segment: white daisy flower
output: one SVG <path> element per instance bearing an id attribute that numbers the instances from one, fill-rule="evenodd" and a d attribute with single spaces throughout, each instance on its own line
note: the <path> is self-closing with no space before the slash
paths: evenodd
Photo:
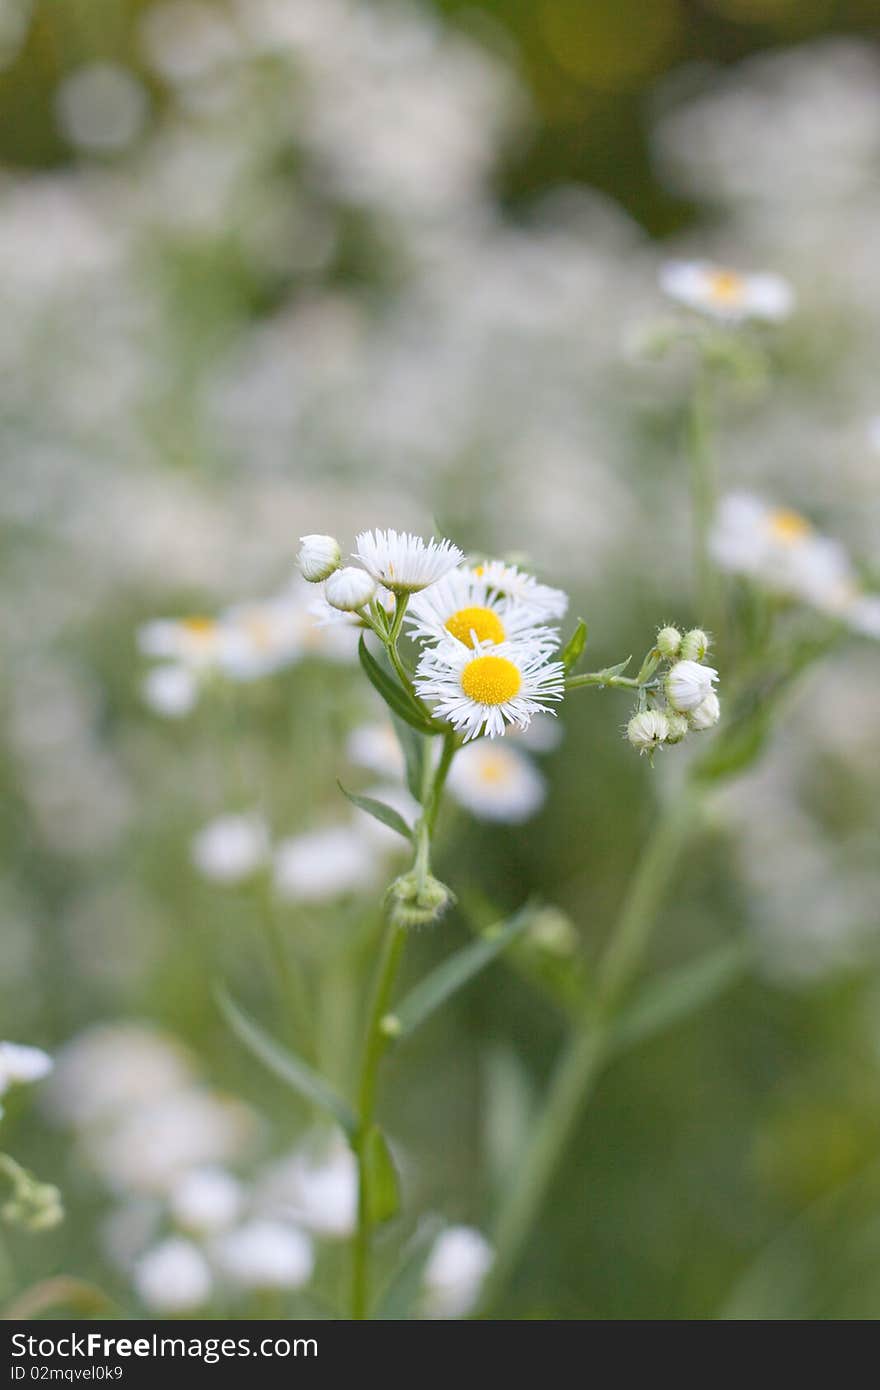
<path id="1" fill-rule="evenodd" d="M 568 608 L 568 596 L 564 591 L 541 583 L 531 574 L 513 565 L 497 560 L 491 560 L 471 567 L 473 575 L 485 582 L 488 591 L 495 599 L 505 599 L 530 611 L 535 622 L 563 618 Z"/>
<path id="2" fill-rule="evenodd" d="M 133 1273 L 134 1286 L 143 1304 L 152 1312 L 169 1314 L 186 1312 L 202 1307 L 209 1301 L 212 1289 L 212 1276 L 207 1260 L 195 1244 L 179 1237 L 171 1237 L 147 1252 L 136 1262 Z"/>
<path id="3" fill-rule="evenodd" d="M 266 863 L 269 853 L 269 836 L 265 821 L 258 812 L 223 815 L 211 821 L 194 837 L 191 847 L 191 858 L 198 871 L 208 880 L 228 884 L 238 883 L 252 875 Z"/>
<path id="4" fill-rule="evenodd" d="M 45 1051 L 32 1046 L 10 1042 L 0 1042 L 0 1095 L 4 1094 L 12 1085 L 32 1084 L 49 1074 L 53 1067 L 53 1060 Z"/>
<path id="5" fill-rule="evenodd" d="M 303 654 L 304 630 L 302 606 L 291 591 L 268 598 L 235 605 L 224 613 L 219 620 L 223 635 L 217 663 L 224 674 L 233 680 L 250 681 L 272 674 L 298 661 Z"/>
<path id="6" fill-rule="evenodd" d="M 448 778 L 447 787 L 452 798 L 480 819 L 512 824 L 523 823 L 540 810 L 546 795 L 545 780 L 527 756 L 512 747 L 478 740 L 461 749 L 453 762 Z"/>
<path id="7" fill-rule="evenodd" d="M 557 630 L 537 626 L 536 608 L 501 591 L 488 580 L 486 574 L 463 568 L 456 569 L 411 601 L 405 617 L 414 637 L 422 640 L 445 641 L 451 637 L 469 647 L 479 642 L 500 643 L 526 636 L 550 652 L 559 646 Z"/>
<path id="8" fill-rule="evenodd" d="M 376 853 L 372 843 L 358 830 L 344 825 L 289 838 L 279 843 L 274 855 L 274 883 L 279 896 L 288 901 L 314 903 L 329 901 L 370 888 L 374 885 L 377 873 Z"/>
<path id="9" fill-rule="evenodd" d="M 358 726 L 349 734 L 346 744 L 346 757 L 354 766 L 363 768 L 389 778 L 402 778 L 405 770 L 403 752 L 391 724 L 379 722 Z"/>
<path id="10" fill-rule="evenodd" d="M 255 1194 L 255 1205 L 259 1210 L 285 1216 L 315 1235 L 340 1239 L 351 1235 L 357 1225 L 358 1181 L 357 1165 L 349 1145 L 340 1133 L 335 1133 L 329 1138 L 324 1134 L 310 1135 L 304 1144 L 288 1156 L 272 1164 L 262 1177 Z"/>
<path id="11" fill-rule="evenodd" d="M 660 288 L 671 298 L 701 313 L 728 324 L 739 323 L 751 318 L 771 322 L 779 322 L 788 317 L 794 307 L 794 293 L 788 282 L 781 276 L 771 273 L 745 274 L 704 261 L 673 261 L 660 268 Z"/>
<path id="12" fill-rule="evenodd" d="M 169 1207 L 174 1221 L 185 1230 L 196 1235 L 214 1234 L 233 1225 L 238 1218 L 243 1202 L 243 1189 L 238 1180 L 223 1168 L 209 1166 L 194 1169 L 184 1174 L 174 1185 L 169 1194 Z"/>
<path id="13" fill-rule="evenodd" d="M 167 718 L 183 718 L 191 712 L 197 702 L 199 689 L 197 681 L 192 671 L 185 665 L 168 663 L 162 663 L 152 668 L 143 679 L 141 686 L 141 694 L 145 704 L 156 713 Z"/>
<path id="14" fill-rule="evenodd" d="M 254 1219 L 215 1241 L 213 1249 L 215 1259 L 224 1276 L 239 1287 L 245 1289 L 299 1289 L 309 1281 L 314 1267 L 314 1251 L 310 1238 L 293 1225 L 262 1219 Z"/>
<path id="15" fill-rule="evenodd" d="M 155 619 L 141 625 L 137 634 L 138 645 L 145 656 L 176 661 L 197 669 L 207 668 L 217 664 L 227 639 L 226 630 L 217 619 L 203 615 L 193 615 L 178 619 Z"/>
<path id="16" fill-rule="evenodd" d="M 356 538 L 356 553 L 363 566 L 376 581 L 397 594 L 408 594 L 420 591 L 435 583 L 460 563 L 463 557 L 461 550 L 449 541 L 432 539 L 427 542 L 418 536 L 389 529 L 363 532 Z"/>
<path id="17" fill-rule="evenodd" d="M 666 697 L 673 710 L 682 713 L 689 713 L 696 710 L 712 692 L 712 687 L 718 676 L 718 672 L 713 668 L 685 659 L 674 664 L 666 674 L 664 685 Z"/>
<path id="18" fill-rule="evenodd" d="M 423 1274 L 424 1311 L 430 1318 L 462 1318 L 472 1311 L 478 1299 L 483 1282 L 492 1264 L 494 1253 L 490 1244 L 479 1231 L 471 1227 L 461 1225 L 449 1227 L 438 1236 L 429 1255 Z"/>
<path id="19" fill-rule="evenodd" d="M 479 644 L 473 649 L 451 641 L 424 651 L 416 673 L 415 685 L 419 695 L 434 702 L 435 713 L 465 734 L 466 742 L 485 732 L 491 738 L 504 734 L 507 723 L 526 728 L 536 711 L 550 712 L 545 700 L 562 700 L 564 692 L 564 670 L 560 662 L 548 662 L 545 650 L 525 643 Z"/>
<path id="20" fill-rule="evenodd" d="M 720 568 L 752 579 L 780 596 L 795 598 L 872 636 L 869 610 L 876 599 L 862 591 L 850 558 L 840 543 L 816 531 L 810 521 L 792 509 L 774 507 L 752 494 L 736 493 L 722 499 L 710 538 L 712 554 Z"/>

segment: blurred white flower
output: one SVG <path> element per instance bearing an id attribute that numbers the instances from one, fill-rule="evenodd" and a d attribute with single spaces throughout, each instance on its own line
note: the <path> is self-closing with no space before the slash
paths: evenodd
<path id="1" fill-rule="evenodd" d="M 270 845 L 268 828 L 264 819 L 258 811 L 244 814 L 231 814 L 218 817 L 205 826 L 194 838 L 191 844 L 191 857 L 194 865 L 205 878 L 221 883 L 235 884 L 251 876 L 269 861 Z"/>
<path id="2" fill-rule="evenodd" d="M 162 1314 L 174 1314 L 187 1312 L 202 1308 L 209 1302 L 212 1290 L 212 1278 L 207 1259 L 193 1242 L 172 1236 L 144 1254 L 137 1261 L 133 1270 L 134 1285 L 140 1299 L 151 1312 Z"/>
<path id="3" fill-rule="evenodd" d="M 148 107 L 147 94 L 142 84 L 132 72 L 116 63 L 95 62 L 76 69 L 63 79 L 57 91 L 55 101 L 57 119 L 62 132 L 72 145 L 95 152 L 116 152 L 129 146 L 140 134 L 145 123 Z"/>
<path id="4" fill-rule="evenodd" d="M 199 79 L 235 57 L 237 46 L 234 31 L 224 20 L 219 8 L 193 0 L 168 0 L 168 2 L 151 5 L 142 16 L 140 22 L 141 41 L 147 61 L 166 80 L 176 83 Z"/>
<path id="5" fill-rule="evenodd" d="M 169 1092 L 186 1090 L 193 1078 L 193 1067 L 188 1054 L 174 1039 L 149 1026 L 126 1022 L 97 1025 L 78 1035 L 57 1052 L 55 1071 L 47 1091 L 46 1104 L 48 1111 L 62 1123 L 80 1128 L 105 1122 L 127 1107 L 149 1102 Z"/>
<path id="6" fill-rule="evenodd" d="M 274 881 L 277 892 L 284 900 L 307 903 L 321 903 L 369 889 L 374 886 L 378 874 L 377 856 L 371 844 L 360 831 L 346 826 L 338 826 L 282 840 L 276 847 L 274 857 Z"/>
<path id="7" fill-rule="evenodd" d="M 390 723 L 372 723 L 358 726 L 349 734 L 346 744 L 346 758 L 354 765 L 390 778 L 402 777 L 404 772 L 404 758 L 400 744 Z"/>
<path id="8" fill-rule="evenodd" d="M 169 718 L 183 718 L 191 712 L 197 703 L 199 690 L 197 679 L 189 668 L 182 665 L 165 663 L 154 666 L 145 676 L 141 684 L 141 692 L 144 702 L 156 713 Z"/>
<path id="9" fill-rule="evenodd" d="M 471 1227 L 460 1225 L 449 1227 L 437 1237 L 426 1264 L 423 1276 L 423 1293 L 425 1314 L 432 1318 L 462 1318 L 472 1311 L 478 1300 L 483 1281 L 491 1266 L 493 1259 L 493 1248 L 479 1231 Z"/>
<path id="10" fill-rule="evenodd" d="M 349 1145 L 341 1134 L 334 1133 L 330 1139 L 324 1133 L 311 1136 L 293 1153 L 271 1165 L 260 1178 L 255 1193 L 255 1206 L 268 1214 L 287 1217 L 314 1234 L 323 1237 L 345 1238 L 354 1231 L 357 1217 L 358 1189 L 357 1166 Z"/>
<path id="11" fill-rule="evenodd" d="M 243 1289 L 299 1289 L 309 1281 L 314 1267 L 314 1254 L 311 1240 L 294 1225 L 265 1219 L 255 1219 L 217 1239 L 212 1246 L 212 1253 L 220 1271 L 226 1279 Z"/>
<path id="12" fill-rule="evenodd" d="M 232 1174 L 219 1167 L 201 1167 L 186 1172 L 171 1187 L 168 1198 L 172 1217 L 181 1228 L 195 1235 L 208 1235 L 227 1229 L 238 1219 L 244 1200 L 242 1185 Z"/>
<path id="13" fill-rule="evenodd" d="M 668 262 L 660 271 L 660 287 L 667 295 L 686 306 L 725 323 L 738 323 L 750 318 L 778 323 L 789 315 L 794 305 L 793 290 L 782 277 L 771 273 L 743 273 L 702 261 Z"/>
<path id="14" fill-rule="evenodd" d="M 448 777 L 447 786 L 451 797 L 478 818 L 505 823 L 522 823 L 538 812 L 543 804 L 546 793 L 545 781 L 528 757 L 515 748 L 481 740 L 461 749 L 454 760 Z"/>
<path id="15" fill-rule="evenodd" d="M 13 1085 L 30 1084 L 40 1080 L 51 1072 L 53 1065 L 52 1057 L 41 1049 L 27 1045 L 10 1042 L 0 1042 L 0 1097 Z"/>

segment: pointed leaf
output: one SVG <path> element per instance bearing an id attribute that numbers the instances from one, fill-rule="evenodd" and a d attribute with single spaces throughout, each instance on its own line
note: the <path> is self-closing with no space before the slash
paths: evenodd
<path id="1" fill-rule="evenodd" d="M 363 1173 L 366 1186 L 366 1200 L 370 1221 L 374 1224 L 381 1224 L 396 1215 L 400 1206 L 400 1190 L 398 1174 L 385 1137 L 380 1128 L 374 1124 L 367 1132 L 363 1141 Z"/>
<path id="2" fill-rule="evenodd" d="M 746 976 L 752 960 L 751 944 L 740 941 L 712 950 L 694 962 L 667 972 L 645 987 L 632 1004 L 620 1017 L 612 1033 L 610 1044 L 612 1052 L 619 1052 L 661 1033 L 710 1003 Z"/>
<path id="3" fill-rule="evenodd" d="M 420 802 L 423 794 L 422 783 L 423 761 L 427 755 L 428 749 L 413 727 L 392 715 L 392 721 L 405 761 L 407 787 L 413 797 Z"/>
<path id="4" fill-rule="evenodd" d="M 414 1316 L 422 1289 L 423 1275 L 435 1241 L 444 1227 L 443 1221 L 434 1215 L 423 1219 L 413 1236 L 404 1249 L 399 1265 L 392 1275 L 377 1305 L 373 1317 L 383 1320 L 406 1320 Z"/>
<path id="5" fill-rule="evenodd" d="M 421 708 L 412 697 L 376 660 L 368 650 L 363 636 L 361 636 L 358 649 L 361 665 L 374 687 L 393 713 L 405 722 L 422 733 L 433 733 L 437 732 Z"/>
<path id="6" fill-rule="evenodd" d="M 412 842 L 412 831 L 403 818 L 396 810 L 377 799 L 349 792 L 341 782 L 337 781 L 340 790 L 347 799 L 355 806 L 402 836 Z"/>
<path id="7" fill-rule="evenodd" d="M 534 916 L 534 906 L 529 904 L 505 923 L 501 923 L 489 929 L 477 940 L 469 944 L 449 958 L 422 980 L 394 1011 L 395 1028 L 392 1035 L 397 1038 L 408 1035 L 429 1018 L 438 1008 L 486 967 L 526 930 Z"/>
<path id="8" fill-rule="evenodd" d="M 630 664 L 632 660 L 631 654 L 624 660 L 607 668 L 603 668 L 598 674 L 601 677 L 608 679 L 622 674 Z"/>
<path id="9" fill-rule="evenodd" d="M 349 1136 L 353 1136 L 357 1127 L 357 1119 L 347 1102 L 316 1072 L 305 1062 L 276 1040 L 238 1006 L 222 984 L 214 990 L 218 1005 L 229 1027 L 254 1056 L 276 1076 L 306 1100 L 333 1116 Z"/>
<path id="10" fill-rule="evenodd" d="M 586 646 L 587 638 L 587 627 L 583 620 L 579 619 L 575 630 L 561 653 L 561 660 L 566 673 L 573 671 L 579 663 Z"/>

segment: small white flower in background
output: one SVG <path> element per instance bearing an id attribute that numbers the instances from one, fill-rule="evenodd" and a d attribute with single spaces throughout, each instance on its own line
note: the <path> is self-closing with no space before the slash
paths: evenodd
<path id="1" fill-rule="evenodd" d="M 267 599 L 234 605 L 223 613 L 218 621 L 224 636 L 218 656 L 219 668 L 225 676 L 238 681 L 252 681 L 286 668 L 302 658 L 304 643 L 303 607 L 293 592 L 286 592 Z"/>
<path id="2" fill-rule="evenodd" d="M 529 753 L 541 755 L 555 751 L 561 745 L 565 733 L 564 724 L 551 714 L 537 713 L 532 717 L 527 728 L 521 729 L 515 726 L 509 729 L 507 736 L 515 742 L 525 746 Z"/>
<path id="3" fill-rule="evenodd" d="M 713 556 L 720 569 L 747 577 L 774 593 L 799 600 L 871 637 L 880 634 L 877 612 L 880 596 L 866 593 L 861 586 L 847 552 L 839 542 L 817 532 L 809 520 L 792 509 L 774 507 L 752 494 L 736 493 L 723 497 L 709 538 Z"/>
<path id="4" fill-rule="evenodd" d="M 666 714 L 659 710 L 644 710 L 633 715 L 627 726 L 626 735 L 631 745 L 642 754 L 651 754 L 661 744 L 667 740 L 669 733 L 669 724 Z"/>
<path id="5" fill-rule="evenodd" d="M 731 324 L 753 319 L 779 323 L 789 316 L 794 306 L 794 293 L 788 282 L 781 276 L 771 273 L 742 273 L 704 261 L 674 261 L 663 266 L 659 277 L 661 289 L 672 299 L 721 322 Z"/>
<path id="6" fill-rule="evenodd" d="M 479 1231 L 471 1227 L 461 1225 L 448 1228 L 439 1235 L 433 1246 L 425 1267 L 423 1277 L 423 1296 L 425 1313 L 432 1318 L 462 1318 L 472 1311 L 478 1300 L 483 1282 L 493 1262 L 493 1248 Z"/>
<path id="7" fill-rule="evenodd" d="M 316 534 L 300 537 L 301 547 L 297 557 L 297 565 L 304 578 L 310 583 L 318 583 L 324 581 L 340 567 L 341 553 L 338 542 L 331 536 Z"/>
<path id="8" fill-rule="evenodd" d="M 497 560 L 490 560 L 472 567 L 472 573 L 484 582 L 491 595 L 499 599 L 506 599 L 529 610 L 535 623 L 563 618 L 568 608 L 568 596 L 564 591 L 539 582 L 534 575 L 512 564 Z"/>
<path id="9" fill-rule="evenodd" d="M 310 1238 L 295 1226 L 277 1221 L 255 1219 L 215 1240 L 212 1251 L 219 1269 L 226 1279 L 243 1289 L 299 1289 L 309 1281 L 314 1267 L 314 1251 Z"/>
<path id="10" fill-rule="evenodd" d="M 33 1084 L 46 1076 L 53 1070 L 53 1061 L 49 1054 L 38 1048 L 32 1046 L 10 1042 L 0 1042 L 0 1097 L 13 1085 Z"/>
<path id="11" fill-rule="evenodd" d="M 692 729 L 702 731 L 712 728 L 719 721 L 721 712 L 719 700 L 717 694 L 713 691 L 694 709 L 690 711 L 687 717 Z"/>
<path id="12" fill-rule="evenodd" d="M 374 886 L 377 874 L 375 849 L 360 831 L 346 826 L 310 832 L 283 840 L 276 847 L 274 858 L 274 883 L 279 896 L 288 901 L 308 903 L 320 903 L 340 898 Z"/>
<path id="13" fill-rule="evenodd" d="M 346 745 L 346 757 L 354 766 L 364 768 L 385 777 L 396 778 L 404 775 L 404 756 L 392 725 L 388 723 L 373 723 L 358 726 L 349 734 Z"/>
<path id="14" fill-rule="evenodd" d="M 526 821 L 540 810 L 546 795 L 546 782 L 528 757 L 515 748 L 478 740 L 461 749 L 451 767 L 447 784 L 450 796 L 479 819 L 514 824 Z"/>
<path id="15" fill-rule="evenodd" d="M 256 812 L 244 814 L 232 814 L 219 817 L 207 824 L 194 838 L 191 845 L 192 863 L 205 878 L 221 883 L 235 884 L 251 876 L 268 862 L 270 849 L 268 828 L 262 816 Z"/>
<path id="16" fill-rule="evenodd" d="M 491 738 L 504 734 L 507 724 L 513 723 L 524 729 L 537 711 L 550 712 L 546 701 L 561 700 L 564 694 L 564 671 L 561 663 L 548 661 L 545 649 L 526 643 L 481 644 L 472 649 L 452 641 L 424 651 L 417 669 L 415 685 L 419 694 L 435 703 L 435 714 L 465 734 L 467 742 L 484 732 Z"/>
<path id="17" fill-rule="evenodd" d="M 328 604 L 333 608 L 345 613 L 354 613 L 368 605 L 376 594 L 377 586 L 373 578 L 364 570 L 353 566 L 336 570 L 324 584 L 324 595 Z"/>
<path id="18" fill-rule="evenodd" d="M 144 1305 L 152 1312 L 170 1314 L 187 1312 L 203 1307 L 210 1300 L 212 1289 L 212 1277 L 208 1262 L 196 1244 L 179 1237 L 171 1237 L 147 1252 L 138 1259 L 133 1270 L 133 1280 L 136 1291 Z"/>
<path id="19" fill-rule="evenodd" d="M 226 1170 L 216 1167 L 202 1167 L 184 1173 L 171 1189 L 169 1195 L 169 1205 L 172 1217 L 179 1226 L 192 1234 L 201 1235 L 213 1234 L 231 1227 L 239 1217 L 243 1203 L 243 1190 L 239 1181 Z"/>
<path id="20" fill-rule="evenodd" d="M 134 73 L 118 64 L 107 62 L 93 62 L 77 68 L 68 74 L 60 84 L 55 95 L 56 119 L 63 134 L 72 146 L 99 153 L 116 152 L 127 147 L 141 134 L 148 112 L 148 97 L 145 89 Z"/>
<path id="21" fill-rule="evenodd" d="M 713 668 L 701 665 L 693 660 L 677 661 L 666 674 L 664 685 L 667 700 L 672 708 L 680 713 L 688 713 L 695 710 L 712 692 L 712 687 L 718 676 L 718 672 Z"/>
<path id="22" fill-rule="evenodd" d="M 195 615 L 179 619 L 155 619 L 141 625 L 137 633 L 138 646 L 144 655 L 155 658 L 176 661 L 198 670 L 213 667 L 220 658 L 227 635 L 221 623 L 210 616 Z"/>
<path id="23" fill-rule="evenodd" d="M 197 703 L 199 690 L 196 678 L 188 667 L 176 664 L 160 664 L 151 669 L 144 678 L 141 685 L 141 694 L 144 701 L 154 712 L 168 718 L 183 718 L 191 712 Z"/>
<path id="24" fill-rule="evenodd" d="M 341 1134 L 334 1133 L 328 1142 L 327 1135 L 314 1135 L 290 1156 L 271 1165 L 262 1176 L 255 1193 L 255 1206 L 268 1214 L 283 1215 L 317 1236 L 342 1239 L 352 1234 L 357 1223 L 358 1182 L 357 1165 L 348 1143 Z"/>
<path id="25" fill-rule="evenodd" d="M 176 1040 L 146 1025 L 128 1022 L 101 1024 L 88 1029 L 66 1044 L 57 1054 L 54 1074 L 48 1086 L 46 1104 L 49 1113 L 60 1122 L 80 1129 L 105 1124 L 131 1107 L 158 1100 L 166 1094 L 185 1091 L 192 1083 L 194 1073 L 190 1057 Z"/>
<path id="26" fill-rule="evenodd" d="M 149 1248 L 156 1238 L 163 1215 L 161 1202 L 156 1198 L 129 1199 L 109 1212 L 101 1221 L 99 1229 L 99 1244 L 104 1257 L 119 1270 L 130 1271 L 137 1258 Z"/>
<path id="27" fill-rule="evenodd" d="M 538 605 L 521 602 L 515 597 L 498 589 L 487 576 L 487 566 L 476 569 L 456 569 L 411 601 L 405 617 L 413 636 L 422 641 L 447 641 L 450 637 L 472 648 L 479 642 L 499 643 L 524 638 L 551 651 L 559 645 L 557 630 L 539 626 Z"/>
<path id="28" fill-rule="evenodd" d="M 459 548 L 447 540 L 425 540 L 414 535 L 389 529 L 363 532 L 356 538 L 356 555 L 364 567 L 376 582 L 396 593 L 414 593 L 435 583 L 461 562 L 463 554 Z"/>

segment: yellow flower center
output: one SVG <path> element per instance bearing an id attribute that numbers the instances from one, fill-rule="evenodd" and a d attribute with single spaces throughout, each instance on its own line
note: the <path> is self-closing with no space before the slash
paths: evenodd
<path id="1" fill-rule="evenodd" d="M 710 273 L 708 278 L 709 294 L 712 299 L 722 304 L 729 305 L 735 304 L 742 299 L 745 288 L 745 283 L 742 276 L 732 270 L 720 269 Z"/>
<path id="2" fill-rule="evenodd" d="M 810 523 L 801 515 L 794 510 L 781 509 L 774 512 L 769 519 L 769 527 L 774 538 L 786 544 L 795 544 L 807 538 L 810 534 L 812 529 Z"/>
<path id="3" fill-rule="evenodd" d="M 469 662 L 461 674 L 461 687 L 465 695 L 478 704 L 498 706 L 514 698 L 521 688 L 522 680 L 520 672 L 514 663 L 505 658 L 494 656 L 480 656 Z"/>
<path id="4" fill-rule="evenodd" d="M 509 764 L 503 756 L 497 755 L 484 758 L 479 767 L 478 774 L 479 781 L 491 786 L 496 786 L 506 781 L 509 774 Z"/>
<path id="5" fill-rule="evenodd" d="M 181 624 L 182 628 L 191 636 L 201 639 L 205 639 L 213 635 L 216 625 L 214 620 L 208 617 L 200 616 L 192 616 L 182 619 Z"/>
<path id="6" fill-rule="evenodd" d="M 485 607 L 474 606 L 461 609 L 452 614 L 445 624 L 446 630 L 455 638 L 469 647 L 474 647 L 474 633 L 478 642 L 488 641 L 497 644 L 505 640 L 505 630 L 499 616 L 492 610 Z"/>

